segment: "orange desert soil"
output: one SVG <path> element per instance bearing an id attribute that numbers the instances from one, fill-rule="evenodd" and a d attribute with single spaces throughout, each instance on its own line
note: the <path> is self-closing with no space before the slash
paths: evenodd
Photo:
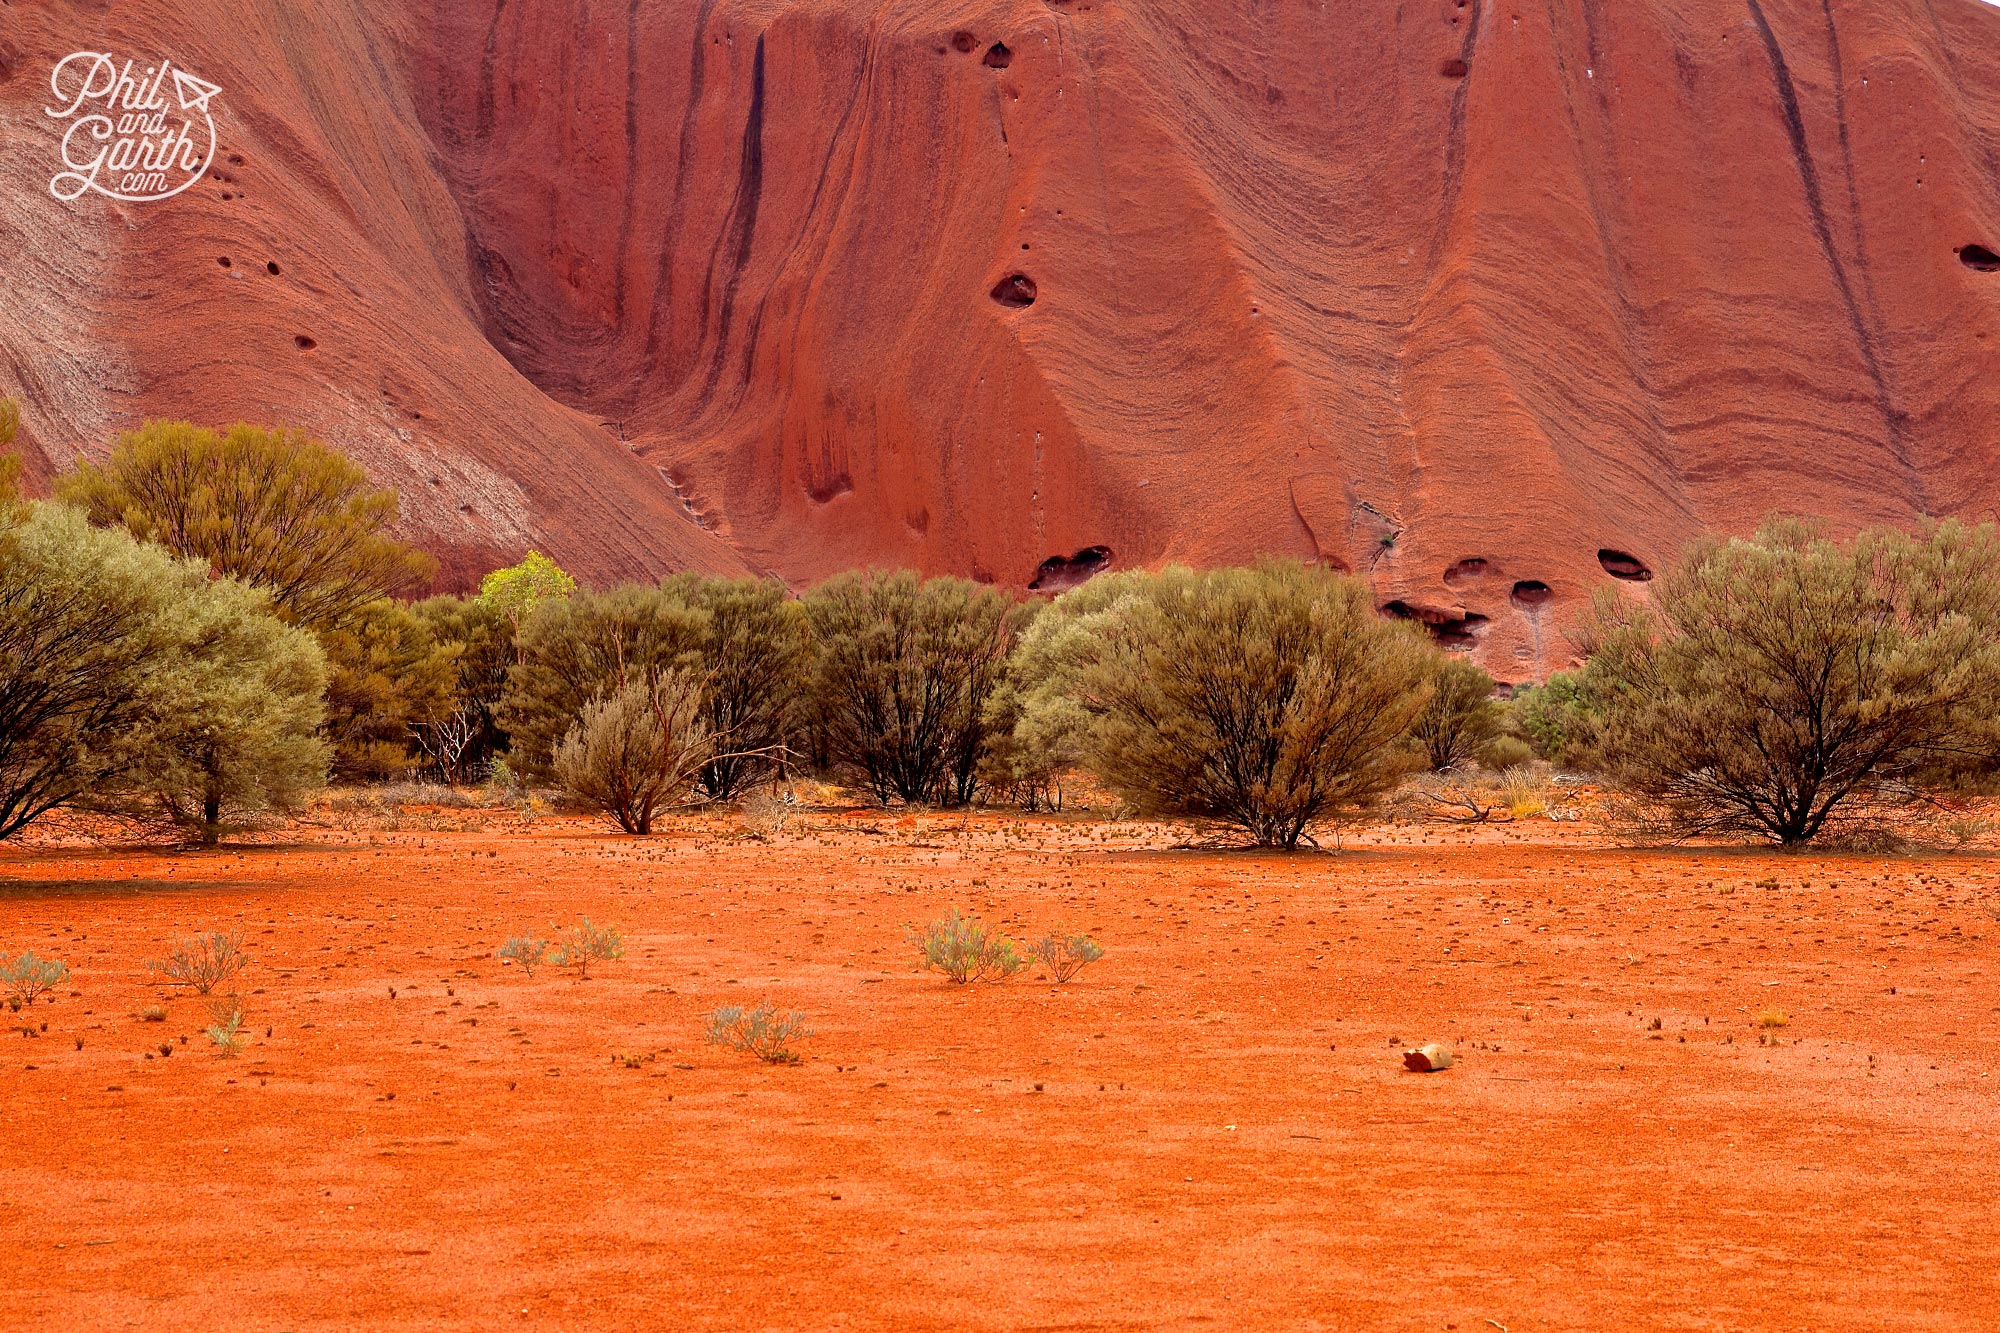
<path id="1" fill-rule="evenodd" d="M 71 980 L 0 1032 L 2 1293 L 18 1324 L 69 1329 L 1533 1329 L 1995 1329 L 2000 1323 L 1992 1222 L 2000 1212 L 2000 1037 L 2000 866 L 1988 857 L 1785 856 L 1739 849 L 1633 852 L 1554 824 L 1478 834 L 1383 825 L 1328 856 L 1176 850 L 1188 831 L 1083 820 L 812 813 L 761 841 L 716 818 L 636 841 L 576 819 L 444 810 L 379 829 L 293 829 L 286 844 L 199 854 L 41 846 L 0 852 L 0 946 L 67 958 Z M 1061 918 L 1095 934 L 1107 954 L 1077 980 L 960 987 L 913 968 L 902 930 L 958 904 L 1022 934 Z M 240 980 L 253 1037 L 235 1059 L 216 1054 L 200 999 L 172 997 L 164 1024 L 139 1017 L 162 993 L 143 968 L 179 931 L 240 927 L 257 962 Z M 623 927 L 628 953 L 585 980 L 498 963 L 504 938 L 584 916 Z M 701 1043 L 705 1014 L 766 999 L 812 1019 L 802 1065 L 776 1068 Z M 1402 1070 L 1404 1046 L 1452 1043 L 1457 1066 L 1430 1076 Z M 1761 1045 L 1763 1010 L 1790 1017 Z"/>

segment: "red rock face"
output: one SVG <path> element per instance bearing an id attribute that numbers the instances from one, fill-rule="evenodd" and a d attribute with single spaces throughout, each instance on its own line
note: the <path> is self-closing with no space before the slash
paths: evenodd
<path id="1" fill-rule="evenodd" d="M 390 0 L 294 6 L 282 24 L 202 1 L 94 8 L 18 0 L 0 37 L 0 245 L 8 257 L 0 358 L 40 450 L 59 462 L 144 414 L 297 420 L 348 446 L 405 493 L 419 529 L 467 558 L 538 542 L 599 580 L 685 566 L 770 569 L 801 583 L 851 564 L 905 564 L 1023 587 L 1101 546 L 1123 567 L 1287 554 L 1336 562 L 1508 681 L 1567 663 L 1563 624 L 1600 584 L 1633 590 L 1702 530 L 1745 530 L 1774 508 L 1828 515 L 1838 528 L 2000 507 L 2000 10 L 1971 0 L 1562 0 L 1221 4 L 1218 0 L 720 1 L 614 6 L 580 0 Z M 52 60 L 77 47 L 160 48 L 221 86 L 222 174 L 164 204 L 57 204 L 42 189 L 54 138 L 36 123 Z"/>

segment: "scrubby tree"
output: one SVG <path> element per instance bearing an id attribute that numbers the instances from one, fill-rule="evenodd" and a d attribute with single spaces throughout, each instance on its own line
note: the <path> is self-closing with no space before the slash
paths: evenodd
<path id="1" fill-rule="evenodd" d="M 13 453 L 0 453 L 0 523 L 8 522 L 20 500 L 21 462 Z M 19 405 L 10 398 L 0 398 L 0 449 L 5 449 L 12 444 L 18 430 L 19 420 Z"/>
<path id="2" fill-rule="evenodd" d="M 166 609 L 176 643 L 164 669 L 150 672 L 151 722 L 136 760 L 97 804 L 139 815 L 156 813 L 205 846 L 263 814 L 287 810 L 326 778 L 329 746 L 318 734 L 327 676 L 321 651 L 313 636 L 270 615 L 263 595 L 232 580 L 200 580 L 183 588 Z"/>
<path id="3" fill-rule="evenodd" d="M 697 651 L 707 726 L 719 742 L 717 756 L 702 769 L 700 783 L 705 796 L 720 801 L 738 796 L 782 756 L 800 711 L 811 642 L 802 606 L 774 579 L 724 578 L 687 574 L 666 581 L 661 591 L 702 613 Z"/>
<path id="4" fill-rule="evenodd" d="M 1508 706 L 1505 726 L 1524 740 L 1536 756 L 1566 768 L 1593 767 L 1599 720 L 1581 674 L 1554 673 L 1541 685 L 1518 688 Z"/>
<path id="5" fill-rule="evenodd" d="M 1140 811 L 1208 817 L 1241 827 L 1259 844 L 1293 849 L 1313 824 L 1344 806 L 1364 803 L 1395 784 L 1419 759 L 1407 732 L 1429 698 L 1430 648 L 1410 626 L 1378 617 L 1365 584 L 1324 569 L 1271 560 L 1252 569 L 1170 570 L 1138 577 L 1105 618 L 1100 643 L 1080 673 L 1079 696 L 1092 719 L 1084 750 L 1097 775 Z"/>
<path id="6" fill-rule="evenodd" d="M 1616 783 L 1657 802 L 1676 833 L 1747 832 L 1791 848 L 1810 842 L 1856 803 L 1877 807 L 1992 771 L 2000 751 L 2000 541 L 1993 528 L 1941 523 L 1917 535 L 1876 529 L 1844 544 L 1799 521 L 1773 521 L 1750 539 L 1698 541 L 1642 602 L 1608 591 L 1596 604 L 1586 687 L 1603 714 L 1602 757 Z"/>
<path id="7" fill-rule="evenodd" d="M 701 680 L 694 672 L 683 668 L 629 681 L 584 706 L 579 717 L 554 753 L 553 767 L 556 778 L 571 795 L 609 814 L 626 833 L 650 835 L 658 813 L 689 800 L 705 767 L 715 759 L 721 747 L 708 725 Z"/>
<path id="8" fill-rule="evenodd" d="M 577 594 L 577 581 L 544 554 L 531 550 L 523 560 L 514 566 L 492 571 L 482 578 L 477 600 L 509 623 L 516 635 L 534 610 L 545 602 L 563 600 Z"/>
<path id="9" fill-rule="evenodd" d="M 0 839 L 12 835 L 49 811 L 71 804 L 132 766 L 152 707 L 146 684 L 148 669 L 170 650 L 171 637 L 161 619 L 163 589 L 186 582 L 186 573 L 164 552 L 141 546 L 122 533 L 95 531 L 73 512 L 40 505 L 26 519 L 0 527 Z"/>
<path id="10" fill-rule="evenodd" d="M 1104 574 L 1048 603 L 1038 606 L 1017 637 L 1003 679 L 986 706 L 989 740 L 982 771 L 986 784 L 1032 809 L 1044 803 L 1060 808 L 1063 775 L 1083 767 L 1092 717 L 1080 698 L 1081 672 L 1097 657 L 1116 604 L 1139 587 L 1148 576 L 1131 570 Z"/>
<path id="11" fill-rule="evenodd" d="M 56 483 L 57 498 L 82 509 L 100 526 L 122 526 L 143 540 L 209 563 L 217 571 L 267 592 L 280 618 L 314 629 L 334 626 L 386 595 L 420 587 L 436 568 L 430 558 L 388 535 L 399 510 L 395 491 L 373 488 L 360 466 L 300 430 L 236 425 L 219 432 L 184 422 L 154 421 L 120 437 L 103 467 L 83 462 Z"/>
<path id="12" fill-rule="evenodd" d="M 1422 748 L 1428 769 L 1441 771 L 1462 766 L 1478 758 L 1499 734 L 1505 710 L 1493 696 L 1494 679 L 1468 658 L 1437 653 L 1428 674 L 1431 687 L 1430 698 L 1412 726 L 1412 735 Z"/>
<path id="13" fill-rule="evenodd" d="M 341 623 L 320 632 L 329 666 L 325 732 L 333 747 L 334 775 L 345 780 L 381 780 L 402 776 L 418 763 L 421 738 L 450 719 L 457 705 L 458 645 L 439 641 L 429 622 L 404 604 L 384 598 L 355 609 Z"/>
<path id="14" fill-rule="evenodd" d="M 415 604 L 411 612 L 425 625 L 437 645 L 452 652 L 456 672 L 450 688 L 450 706 L 441 716 L 412 722 L 423 764 L 444 782 L 461 782 L 480 775 L 507 746 L 509 737 L 498 721 L 510 669 L 514 660 L 515 626 L 496 608 L 479 597 L 468 598 L 440 595 Z"/>
<path id="15" fill-rule="evenodd" d="M 588 705 L 635 680 L 649 680 L 682 670 L 698 673 L 708 614 L 660 588 L 629 585 L 603 593 L 543 601 L 525 620 L 516 643 L 517 660 L 511 669 L 502 707 L 502 722 L 512 738 L 512 760 L 526 773 L 549 774 L 556 749 Z"/>
<path id="16" fill-rule="evenodd" d="M 858 773 L 878 798 L 952 805 L 968 802 L 975 789 L 987 731 L 986 706 L 1001 679 L 1022 608 L 993 589 L 956 577 L 924 580 L 914 573 L 872 571 L 839 574 L 802 598 L 814 643 L 813 708 L 831 760 Z"/>
<path id="17" fill-rule="evenodd" d="M 8 836 L 52 809 L 81 805 L 161 812 L 183 819 L 201 836 L 218 833 L 231 816 L 281 804 L 319 776 L 314 740 L 323 676 L 318 652 L 307 637 L 283 626 L 265 611 L 262 596 L 118 531 L 94 529 L 74 510 L 42 504 L 0 536 L 0 837 Z"/>

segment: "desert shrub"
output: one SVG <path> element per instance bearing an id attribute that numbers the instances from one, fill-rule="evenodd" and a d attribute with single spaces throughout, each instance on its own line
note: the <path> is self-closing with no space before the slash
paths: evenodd
<path id="1" fill-rule="evenodd" d="M 961 915 L 955 907 L 942 918 L 921 929 L 911 928 L 909 941 L 918 949 L 924 969 L 939 968 L 954 984 L 1003 980 L 1019 972 L 1026 963 L 1014 941 L 981 923 L 976 917 Z"/>
<path id="2" fill-rule="evenodd" d="M 989 698 L 1000 683 L 1015 630 L 1027 613 L 995 590 L 958 578 L 923 580 L 910 571 L 844 573 L 816 587 L 802 599 L 814 642 L 813 707 L 829 759 L 859 775 L 878 799 L 956 805 L 972 799 L 984 748 Z"/>
<path id="3" fill-rule="evenodd" d="M 2000 541 L 1993 528 L 1942 523 L 1915 535 L 1879 529 L 1842 544 L 1801 523 L 1777 520 L 1747 540 L 1703 540 L 1653 586 L 1647 604 L 1608 595 L 1597 602 L 1586 687 L 1604 715 L 1601 746 L 1608 773 L 1618 785 L 1655 803 L 1678 835 L 1744 831 L 1792 848 L 1813 841 L 1850 802 L 1877 809 L 1993 771 L 2000 747 Z"/>
<path id="4" fill-rule="evenodd" d="M 1490 738 L 1479 750 L 1477 756 L 1480 765 L 1494 772 L 1505 773 L 1532 764 L 1537 757 L 1533 746 L 1523 739 L 1514 735 L 1502 734 Z"/>
<path id="5" fill-rule="evenodd" d="M 541 552 L 531 550 L 518 565 L 489 572 L 481 581 L 477 603 L 510 625 L 516 635 L 536 608 L 547 602 L 566 600 L 578 592 L 577 581 Z"/>
<path id="6" fill-rule="evenodd" d="M 0 838 L 53 809 L 87 803 L 132 813 L 163 813 L 206 837 L 219 833 L 225 820 L 285 805 L 324 774 L 323 756 L 311 734 L 319 719 L 324 664 L 311 639 L 267 614 L 261 595 L 119 532 L 92 529 L 78 513 L 44 504 L 0 535 Z"/>
<path id="7" fill-rule="evenodd" d="M 36 506 L 26 519 L 0 528 L 0 839 L 12 835 L 46 812 L 71 804 L 130 768 L 143 747 L 142 737 L 153 714 L 148 669 L 173 652 L 173 634 L 163 614 L 174 592 L 190 589 L 196 572 L 122 534 L 93 531 L 79 516 L 51 506 Z"/>
<path id="8" fill-rule="evenodd" d="M 449 722 L 457 706 L 458 645 L 439 641 L 429 621 L 402 603 L 383 598 L 354 609 L 341 622 L 320 631 L 329 664 L 325 733 L 333 747 L 333 773 L 343 781 L 382 781 L 408 774 L 420 763 L 412 744 L 426 730 Z"/>
<path id="9" fill-rule="evenodd" d="M 518 964 L 531 979 L 535 969 L 545 961 L 548 950 L 548 943 L 540 938 L 517 936 L 508 939 L 498 951 L 498 958 Z"/>
<path id="10" fill-rule="evenodd" d="M 723 751 L 708 725 L 701 685 L 690 671 L 667 672 L 648 682 L 636 681 L 587 704 L 555 755 L 555 778 L 571 796 L 609 814 L 622 830 L 637 835 L 650 835 L 658 813 L 689 801 L 704 769 Z"/>
<path id="11" fill-rule="evenodd" d="M 1088 935 L 1058 927 L 1051 930 L 1029 946 L 1028 955 L 1047 967 L 1058 983 L 1067 983 L 1086 966 L 1102 957 L 1103 949 Z"/>
<path id="12" fill-rule="evenodd" d="M 0 986 L 21 1005 L 32 1005 L 41 994 L 68 978 L 68 967 L 59 960 L 38 958 L 32 950 L 26 950 L 14 959 L 0 953 Z"/>
<path id="13" fill-rule="evenodd" d="M 19 457 L 11 453 L 0 453 L 0 526 L 8 523 L 20 501 L 21 463 Z M 10 398 L 0 397 L 0 450 L 12 444 L 19 426 L 19 405 Z"/>
<path id="14" fill-rule="evenodd" d="M 1094 627 L 1095 639 L 1078 674 L 1076 697 L 1091 719 L 1084 752 L 1099 777 L 1140 812 L 1192 815 L 1242 827 L 1258 844 L 1293 849 L 1313 824 L 1345 806 L 1364 804 L 1390 788 L 1419 760 L 1406 733 L 1428 698 L 1427 674 L 1433 651 L 1411 626 L 1376 616 L 1366 584 L 1328 570 L 1273 560 L 1252 568 L 1194 572 L 1179 568 L 1137 577 Z"/>
<path id="15" fill-rule="evenodd" d="M 769 774 L 785 755 L 789 736 L 800 721 L 811 642 L 803 607 L 776 579 L 722 578 L 685 574 L 666 581 L 661 590 L 703 614 L 698 644 L 705 721 L 710 735 L 717 740 L 717 754 L 701 769 L 700 786 L 711 800 L 729 800 Z"/>
<path id="16" fill-rule="evenodd" d="M 241 933 L 215 931 L 208 934 L 176 939 L 166 959 L 146 962 L 146 967 L 168 984 L 186 986 L 199 995 L 209 995 L 216 986 L 249 966 L 252 960 L 244 951 Z"/>
<path id="17" fill-rule="evenodd" d="M 148 1022 L 164 1022 L 168 1016 L 168 1011 L 165 1006 L 156 1003 L 145 1007 L 139 1014 L 140 1020 Z"/>
<path id="18" fill-rule="evenodd" d="M 244 1016 L 240 999 L 233 995 L 226 997 L 215 997 L 208 1003 L 211 1020 L 204 1033 L 223 1056 L 234 1056 L 247 1041 L 243 1032 Z"/>
<path id="19" fill-rule="evenodd" d="M 266 612 L 263 596 L 230 579 L 200 579 L 168 609 L 178 650 L 156 662 L 147 682 L 151 715 L 143 746 L 128 769 L 90 803 L 137 817 L 157 817 L 206 846 L 267 813 L 290 810 L 326 777 L 328 746 L 316 733 L 324 712 L 325 665 L 320 648 L 308 632 L 284 624 Z"/>
<path id="20" fill-rule="evenodd" d="M 515 659 L 515 625 L 502 612 L 480 598 L 438 596 L 413 604 L 410 612 L 425 625 L 438 648 L 451 652 L 456 672 L 449 686 L 449 707 L 412 719 L 410 727 L 420 770 L 440 781 L 453 784 L 471 781 L 489 770 L 510 741 L 499 720 L 510 669 Z"/>
<path id="21" fill-rule="evenodd" d="M 1482 750 L 1499 736 L 1504 709 L 1493 697 L 1494 680 L 1475 663 L 1463 657 L 1435 654 L 1428 675 L 1432 693 L 1411 727 L 1411 734 L 1422 748 L 1428 769 L 1435 772 L 1465 765 L 1478 757 Z"/>
<path id="22" fill-rule="evenodd" d="M 774 1007 L 762 1006 L 747 1011 L 739 1006 L 726 1006 L 711 1014 L 705 1040 L 710 1044 L 719 1045 L 753 1054 L 766 1063 L 795 1064 L 802 1058 L 788 1046 L 793 1041 L 813 1035 L 802 1014 L 795 1012 L 780 1014 Z"/>
<path id="23" fill-rule="evenodd" d="M 302 431 L 235 425 L 220 433 L 184 422 L 155 421 L 119 438 L 102 468 L 84 461 L 56 484 L 57 498 L 82 509 L 99 526 L 119 526 L 180 556 L 199 558 L 219 572 L 267 592 L 280 618 L 315 630 L 338 624 L 372 601 L 420 586 L 436 568 L 431 558 L 389 537 L 399 507 L 395 491 L 373 489 L 361 467 Z"/>
<path id="24" fill-rule="evenodd" d="M 522 774 L 542 779 L 553 773 L 556 750 L 576 725 L 587 704 L 609 696 L 631 682 L 670 678 L 676 672 L 698 673 L 706 616 L 683 600 L 656 587 L 624 586 L 608 592 L 543 601 L 527 616 L 516 642 L 516 655 L 504 696 L 500 722 L 511 736 L 510 761 Z"/>
<path id="25" fill-rule="evenodd" d="M 597 928 L 586 916 L 580 924 L 565 930 L 549 951 L 548 961 L 552 966 L 576 969 L 580 980 L 588 980 L 588 968 L 592 961 L 611 961 L 623 958 L 624 946 L 620 932 L 616 926 Z"/>
<path id="26" fill-rule="evenodd" d="M 1518 688 L 1508 707 L 1504 725 L 1511 734 L 1519 734 L 1539 757 L 1566 769 L 1592 768 L 1600 722 L 1583 675 L 1554 673 L 1543 685 Z"/>

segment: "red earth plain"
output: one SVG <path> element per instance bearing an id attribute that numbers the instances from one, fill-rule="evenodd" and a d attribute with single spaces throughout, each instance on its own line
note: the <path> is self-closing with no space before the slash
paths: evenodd
<path id="1" fill-rule="evenodd" d="M 1187 846 L 1192 830 L 1090 819 L 808 811 L 756 834 L 720 815 L 639 841 L 577 818 L 441 809 L 287 829 L 280 840 L 205 854 L 44 842 L 0 852 L 0 945 L 67 959 L 73 972 L 50 1001 L 0 1012 L 2 1290 L 14 1324 L 59 1329 L 773 1329 L 1991 1330 L 2000 1327 L 1993 1219 L 2000 1215 L 2000 866 L 1989 855 L 1783 855 L 1748 849 L 1627 850 L 1585 827 L 1538 822 L 1478 833 L 1392 822 L 1348 834 L 1339 854 L 1263 855 Z M 955 905 L 1022 935 L 1062 920 L 1095 934 L 1106 955 L 1067 986 L 1036 974 L 965 988 L 915 968 L 903 931 Z M 238 980 L 252 1038 L 231 1058 L 205 1037 L 205 1002 L 164 992 L 144 967 L 183 932 L 241 929 L 255 963 Z M 622 928 L 627 953 L 583 979 L 499 962 L 502 940 L 586 916 Z M 707 1013 L 763 1000 L 810 1017 L 802 1064 L 775 1067 L 701 1041 Z M 1456 1047 L 1453 1069 L 1408 1074 L 1401 1050 L 1432 1040 Z"/>

